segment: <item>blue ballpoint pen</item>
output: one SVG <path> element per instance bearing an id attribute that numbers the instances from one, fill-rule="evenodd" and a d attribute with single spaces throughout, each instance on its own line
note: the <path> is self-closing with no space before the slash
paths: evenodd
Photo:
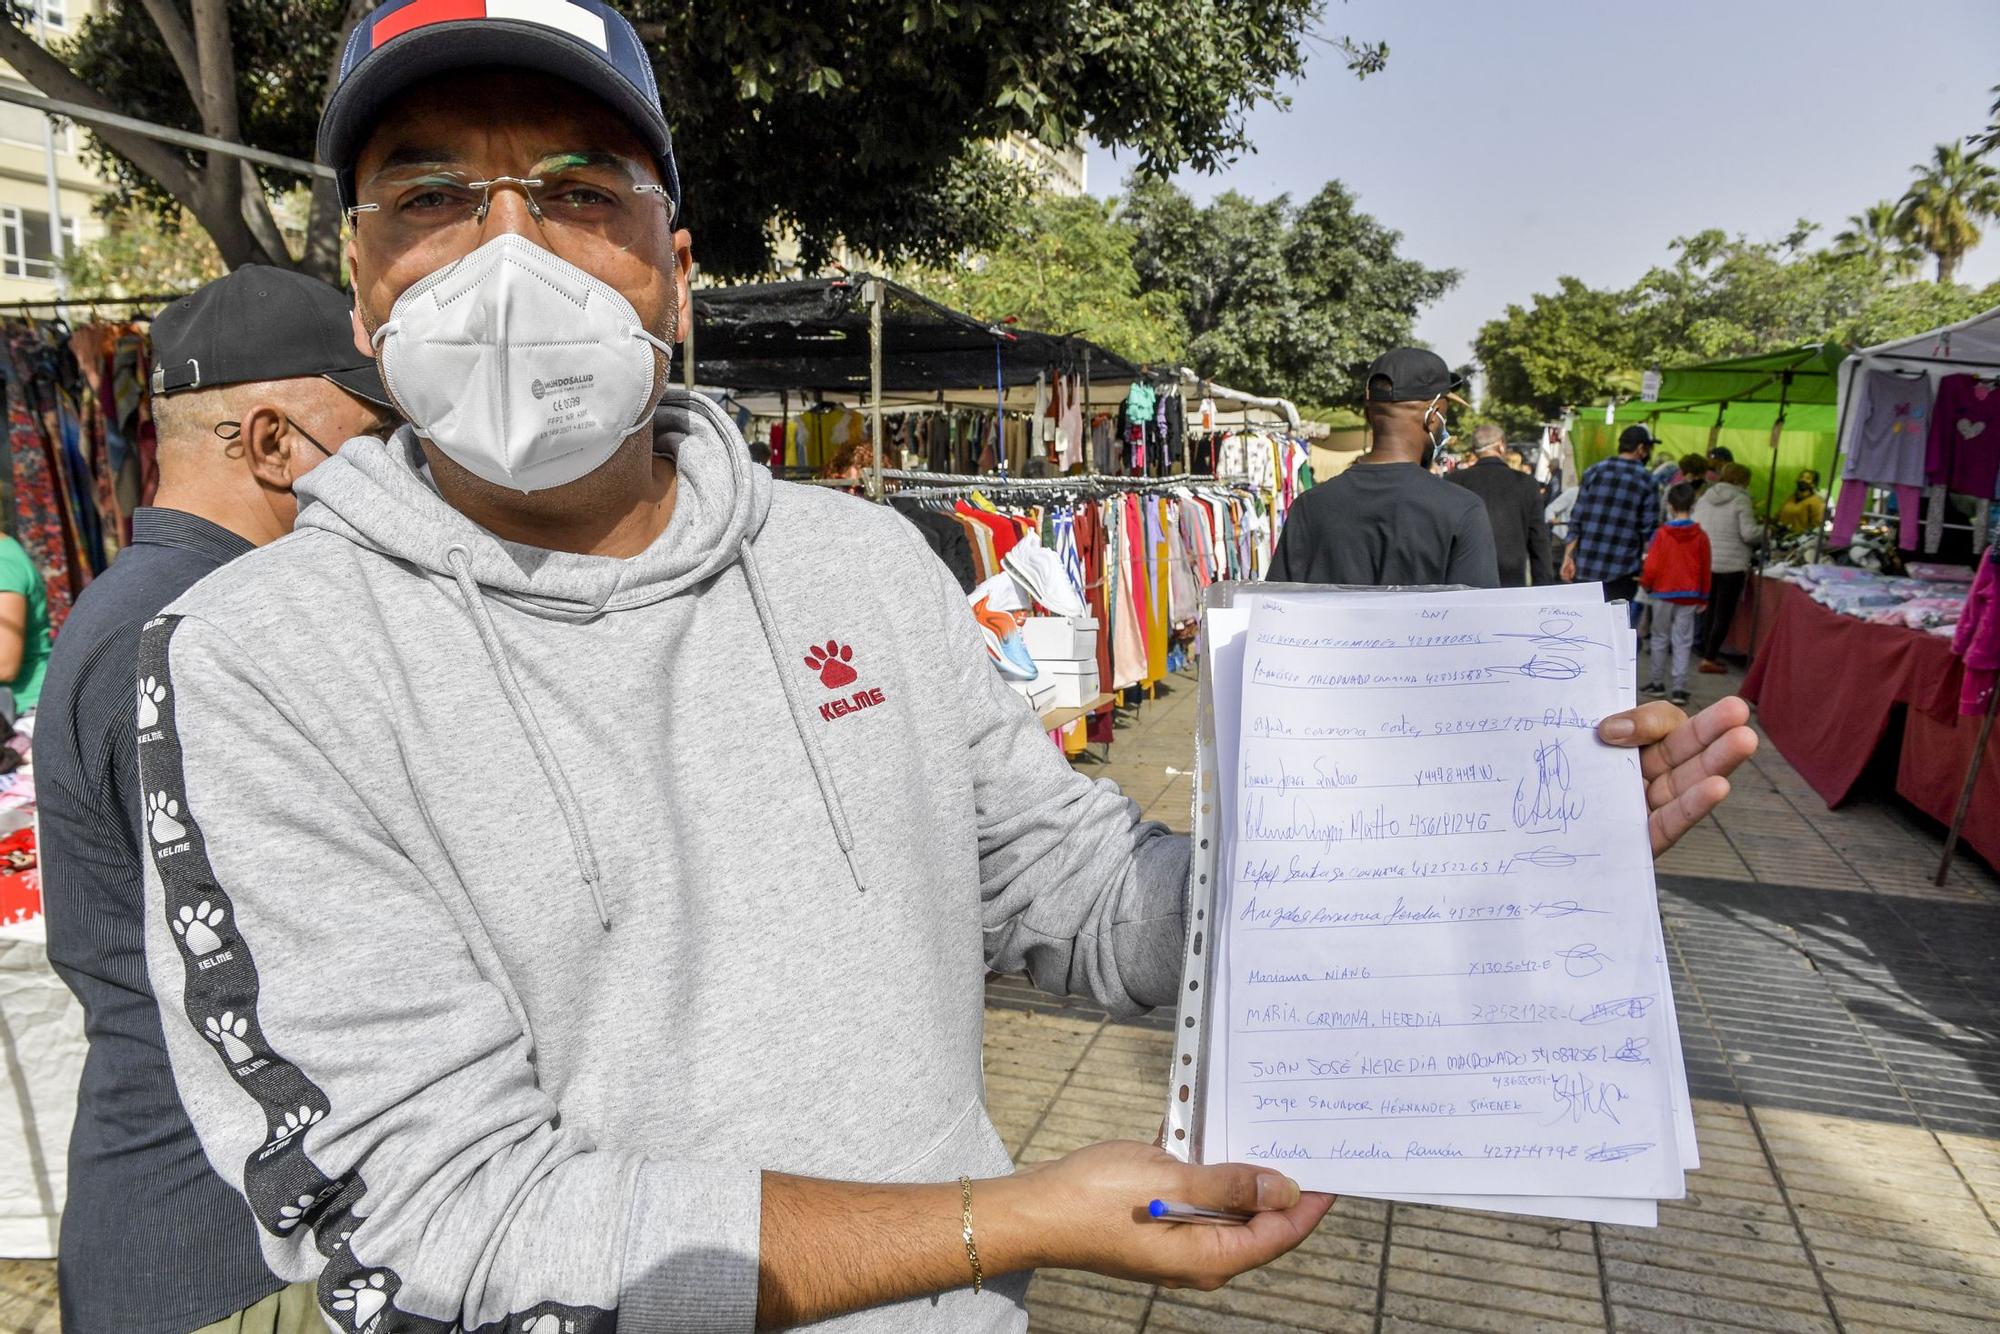
<path id="1" fill-rule="evenodd" d="M 1255 1215 L 1154 1198 L 1148 1206 L 1148 1215 L 1155 1220 L 1162 1221 L 1241 1225 L 1249 1222 Z"/>

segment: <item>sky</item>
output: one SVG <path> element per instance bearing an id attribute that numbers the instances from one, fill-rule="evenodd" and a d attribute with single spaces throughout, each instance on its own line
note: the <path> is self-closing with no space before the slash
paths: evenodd
<path id="1" fill-rule="evenodd" d="M 1362 208 L 1405 235 L 1401 252 L 1433 266 L 1463 269 L 1460 286 L 1419 318 L 1417 336 L 1460 365 L 1480 325 L 1570 273 L 1595 286 L 1624 287 L 1667 258 L 1670 240 L 1710 226 L 1776 240 L 1801 216 L 1820 222 L 1826 239 L 1874 200 L 1898 196 L 1933 146 L 1983 128 L 2000 74 L 2000 0 L 1943 0 L 1891 5 L 1871 0 L 1675 0 L 1669 4 L 1520 0 L 1354 0 L 1329 4 L 1323 30 L 1390 43 L 1388 70 L 1357 82 L 1336 53 L 1317 45 L 1288 111 L 1262 107 L 1246 121 L 1254 152 L 1213 177 L 1182 173 L 1177 182 L 1200 200 L 1230 188 L 1262 200 L 1286 193 L 1302 201 L 1333 177 L 1357 191 Z M 1962 266 L 1961 281 L 1985 284 L 2000 277 L 2000 224 Z M 1113 154 L 1093 145 L 1088 170 L 1093 193 L 1115 194 L 1127 170 Z"/>

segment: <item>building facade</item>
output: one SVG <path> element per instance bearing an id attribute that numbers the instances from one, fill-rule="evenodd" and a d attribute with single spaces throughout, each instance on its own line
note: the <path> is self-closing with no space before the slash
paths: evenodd
<path id="1" fill-rule="evenodd" d="M 1024 132 L 1014 132 L 994 146 L 1006 160 L 1025 166 L 1039 175 L 1042 194 L 1059 197 L 1076 197 L 1087 193 L 1087 156 L 1080 145 L 1055 148 Z"/>
<path id="2" fill-rule="evenodd" d="M 59 194 L 60 222 L 51 222 L 48 185 L 51 161 L 46 140 L 47 117 L 29 107 L 0 101 L 0 304 L 51 299 L 58 294 L 54 258 L 54 230 L 59 225 L 68 248 L 102 235 L 105 225 L 93 214 L 94 203 L 108 192 L 108 184 L 85 162 L 83 129 L 71 123 L 57 122 L 54 138 L 53 166 Z M 78 24 L 96 7 L 97 0 L 26 0 L 28 9 L 40 9 L 51 45 L 74 33 Z M 24 92 L 35 91 L 5 63 L 0 61 L 0 86 Z"/>

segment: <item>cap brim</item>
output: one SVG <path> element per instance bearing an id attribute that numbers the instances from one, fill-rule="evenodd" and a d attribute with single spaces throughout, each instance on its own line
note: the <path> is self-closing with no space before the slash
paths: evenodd
<path id="1" fill-rule="evenodd" d="M 364 367 L 324 372 L 324 377 L 365 401 L 393 410 L 395 406 L 384 385 L 377 366 L 372 363 Z"/>
<path id="2" fill-rule="evenodd" d="M 528 69 L 561 79 L 596 96 L 625 118 L 660 163 L 672 161 L 672 145 L 662 108 L 609 68 L 601 55 L 584 49 L 572 38 L 542 25 L 482 18 L 475 21 L 439 22 L 399 35 L 368 56 L 338 88 L 323 113 L 317 145 L 320 161 L 335 165 L 347 203 L 354 202 L 353 162 L 381 114 L 390 103 L 423 79 L 458 70 L 485 67 Z"/>

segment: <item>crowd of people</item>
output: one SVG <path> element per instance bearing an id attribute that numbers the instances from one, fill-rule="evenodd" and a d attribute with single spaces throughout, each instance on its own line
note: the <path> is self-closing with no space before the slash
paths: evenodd
<path id="1" fill-rule="evenodd" d="M 1769 536 L 1747 488 L 1752 472 L 1723 447 L 1654 462 L 1659 442 L 1645 425 L 1630 426 L 1620 434 L 1615 455 L 1590 467 L 1574 485 L 1550 497 L 1500 427 L 1486 422 L 1475 428 L 1470 458 L 1440 477 L 1439 461 L 1450 439 L 1443 406 L 1461 385 L 1439 357 L 1418 348 L 1383 355 L 1370 370 L 1366 409 L 1372 447 L 1344 472 L 1301 498 L 1281 535 L 1270 577 L 1278 581 L 1371 586 L 1463 584 L 1475 587 L 1518 587 L 1577 581 L 1601 584 L 1608 600 L 1629 602 L 1633 625 L 1648 632 L 1651 673 L 1643 692 L 1684 706 L 1691 660 L 1705 673 L 1725 673 L 1723 653 L 1757 553 Z M 1804 469 L 1773 521 L 1786 534 L 1816 531 L 1826 516 L 1817 473 Z"/>

